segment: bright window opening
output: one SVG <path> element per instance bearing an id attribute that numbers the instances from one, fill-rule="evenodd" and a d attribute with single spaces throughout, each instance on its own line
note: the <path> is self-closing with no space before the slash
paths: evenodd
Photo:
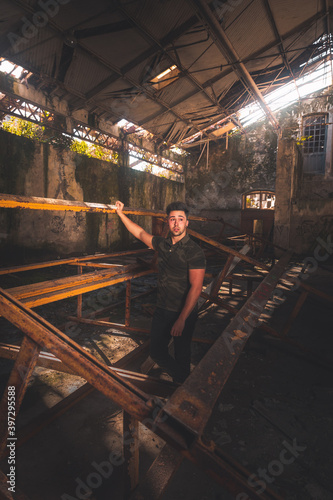
<path id="1" fill-rule="evenodd" d="M 245 209 L 274 210 L 275 206 L 275 194 L 270 191 L 256 191 L 244 194 L 243 199 L 242 208 Z"/>
<path id="2" fill-rule="evenodd" d="M 160 90 L 168 85 L 169 85 L 178 79 L 180 71 L 176 65 L 173 65 L 162 72 L 158 75 L 152 79 L 151 78 L 150 82 L 155 89 Z"/>
<path id="3" fill-rule="evenodd" d="M 332 74 L 331 61 L 326 61 L 319 65 L 317 69 L 300 78 L 295 82 L 291 82 L 265 96 L 265 101 L 273 112 L 285 108 L 299 100 L 299 99 L 328 87 L 332 84 Z M 238 116 L 243 127 L 246 127 L 264 118 L 265 114 L 262 108 L 257 103 L 253 103 L 239 111 Z"/>
<path id="4" fill-rule="evenodd" d="M 326 147 L 327 125 L 326 126 L 327 119 L 327 115 L 324 113 L 320 114 L 314 114 L 303 117 L 303 172 L 311 174 L 321 174 L 325 173 Z"/>

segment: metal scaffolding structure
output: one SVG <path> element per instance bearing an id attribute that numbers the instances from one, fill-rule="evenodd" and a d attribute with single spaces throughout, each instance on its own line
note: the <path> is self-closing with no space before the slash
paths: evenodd
<path id="1" fill-rule="evenodd" d="M 130 446 L 124 444 L 126 499 L 138 500 L 144 493 L 147 481 L 163 463 L 168 462 L 155 487 L 153 500 L 160 498 L 170 479 L 184 457 L 205 470 L 214 480 L 234 495 L 245 493 L 250 499 L 279 500 L 279 496 L 270 489 L 259 495 L 248 483 L 249 472 L 211 442 L 206 442 L 204 431 L 215 404 L 254 329 L 258 327 L 288 342 L 287 338 L 259 320 L 267 302 L 286 270 L 293 252 L 287 251 L 272 268 L 248 255 L 249 249 L 246 245 L 241 252 L 189 229 L 190 234 L 205 243 L 209 248 L 226 254 L 225 265 L 213 282 L 202 292 L 202 300 L 226 309 L 235 316 L 181 386 L 127 370 L 130 364 L 139 354 L 148 353 L 148 340 L 113 366 L 105 365 L 78 344 L 31 309 L 37 306 L 74 296 L 78 297 L 77 317 L 71 319 L 80 322 L 109 326 L 132 333 L 148 334 L 148 331 L 130 325 L 131 284 L 132 279 L 153 273 L 153 259 L 151 263 L 116 266 L 105 261 L 113 256 L 138 255 L 147 250 L 112 253 L 0 269 L 0 275 L 65 264 L 79 266 L 77 275 L 50 281 L 0 290 L 0 314 L 23 332 L 22 346 L 0 345 L 0 356 L 15 360 L 0 406 L 0 444 L 3 457 L 6 452 L 6 444 L 9 431 L 6 410 L 8 387 L 16 387 L 16 410 L 19 411 L 30 378 L 36 365 L 78 375 L 86 380 L 86 384 L 22 430 L 18 437 L 18 445 L 30 438 L 42 427 L 96 389 L 124 410 L 124 431 L 132 434 L 133 440 Z M 125 315 L 124 325 L 103 320 L 90 319 L 82 314 L 82 294 L 121 282 L 126 282 Z M 240 261 L 249 264 L 262 271 L 260 282 L 254 292 L 247 286 L 247 300 L 239 311 L 218 296 L 219 289 L 232 275 L 233 269 Z M 67 210 L 115 213 L 114 206 L 78 202 L 0 195 L 0 206 L 47 210 Z M 166 441 L 166 445 L 149 470 L 146 479 L 138 479 L 138 422 L 142 422 Z M 284 335 L 302 306 L 308 293 L 317 293 L 321 298 L 333 301 L 331 297 L 304 284 L 303 292 L 284 329 Z M 159 211 L 126 209 L 125 213 L 163 217 Z M 82 274 L 82 266 L 98 269 Z M 247 276 L 252 284 L 253 275 Z"/>
<path id="2" fill-rule="evenodd" d="M 181 180 L 184 172 L 182 164 L 167 156 L 167 152 L 163 154 L 156 154 L 136 142 L 139 142 L 136 136 L 130 139 L 114 135 L 98 128 L 92 127 L 71 118 L 69 121 L 66 116 L 58 112 L 54 112 L 51 108 L 46 108 L 9 92 L 0 92 L 0 120 L 3 120 L 5 116 L 12 116 L 22 120 L 28 121 L 41 127 L 45 127 L 66 137 L 89 143 L 100 147 L 113 153 L 120 153 L 126 151 L 128 155 L 134 157 L 151 165 L 170 171 L 177 175 Z M 113 160 L 115 163 L 115 156 Z"/>

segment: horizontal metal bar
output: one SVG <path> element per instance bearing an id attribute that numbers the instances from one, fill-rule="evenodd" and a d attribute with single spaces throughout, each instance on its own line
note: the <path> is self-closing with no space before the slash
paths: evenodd
<path id="1" fill-rule="evenodd" d="M 50 369 L 60 371 L 60 372 L 73 374 L 75 372 L 68 367 L 59 359 L 50 353 L 45 352 L 41 351 L 38 358 L 37 362 L 37 366 L 39 366 Z M 0 358 L 14 360 L 17 358 L 20 348 L 20 346 L 5 344 L 0 343 Z"/>
<path id="2" fill-rule="evenodd" d="M 19 266 L 0 268 L 0 275 L 2 275 L 27 271 L 38 269 L 51 267 L 69 264 L 70 265 L 77 265 L 79 262 L 81 265 L 86 261 L 106 259 L 117 257 L 121 257 L 133 254 L 152 252 L 149 248 L 145 249 L 141 249 L 128 251 L 116 252 L 108 254 L 102 253 L 83 257 L 79 257 L 67 259 L 61 259 L 54 261 L 43 262 L 25 265 Z"/>
<path id="3" fill-rule="evenodd" d="M 73 368 L 78 375 L 83 377 L 98 390 L 114 401 L 140 421 L 144 421 L 145 425 L 152 426 L 153 431 L 162 437 L 178 449 L 182 450 L 183 456 L 191 456 L 193 461 L 200 464 L 208 461 L 205 455 L 209 453 L 209 458 L 215 467 L 215 479 L 228 488 L 239 492 L 243 491 L 244 483 L 240 481 L 236 471 L 229 467 L 227 476 L 231 485 L 225 481 L 226 473 L 225 469 L 226 465 L 217 457 L 213 456 L 208 449 L 197 451 L 198 445 L 190 453 L 187 449 L 187 427 L 185 418 L 185 426 L 182 421 L 178 421 L 178 428 L 174 426 L 175 419 L 166 414 L 167 419 L 157 417 L 152 420 L 153 412 L 156 408 L 156 404 L 147 394 L 140 392 L 130 384 L 122 382 L 118 376 L 111 372 L 109 368 L 99 362 L 77 344 L 32 311 L 28 309 L 0 289 L 0 313 L 15 325 L 45 348 L 52 352 L 69 366 Z M 249 498 L 259 498 L 255 493 Z M 262 499 L 269 498 L 263 495 Z"/>
<path id="4" fill-rule="evenodd" d="M 80 323 L 91 325 L 111 327 L 113 327 L 116 329 L 122 330 L 145 335 L 150 334 L 150 330 L 141 328 L 128 326 L 124 324 L 115 323 L 101 319 L 97 320 L 89 319 L 81 317 L 72 316 L 68 316 L 68 320 L 75 322 Z"/>
<path id="5" fill-rule="evenodd" d="M 67 211 L 94 213 L 101 213 L 116 214 L 116 205 L 74 201 L 37 197 L 28 197 L 16 195 L 0 194 L 0 208 L 16 208 L 36 210 Z M 125 207 L 122 213 L 127 214 L 158 217 L 166 217 L 166 213 L 162 211 L 143 209 L 133 209 Z M 189 220 L 207 221 L 207 218 L 190 215 Z"/>
<path id="6" fill-rule="evenodd" d="M 34 340 L 27 336 L 24 336 L 23 340 L 13 367 L 10 374 L 7 384 L 7 386 L 2 396 L 0 404 L 0 457 L 6 449 L 8 435 L 12 435 L 8 420 L 9 400 L 9 387 L 15 387 L 15 399 L 14 410 L 11 412 L 12 422 L 16 423 L 17 416 L 31 376 L 38 359 L 40 347 Z"/>
<path id="7" fill-rule="evenodd" d="M 113 268 L 110 270 L 103 270 L 77 275 L 79 274 L 55 280 L 51 280 L 10 288 L 5 291 L 19 300 L 35 297 L 44 294 L 56 292 L 62 290 L 66 290 L 79 285 L 87 285 L 98 281 L 138 270 L 140 266 L 134 265 L 129 266 L 122 266 L 119 268 Z"/>
<path id="8" fill-rule="evenodd" d="M 105 277 L 101 277 L 97 280 L 89 283 L 83 283 L 56 290 L 50 290 L 43 293 L 42 289 L 39 295 L 22 298 L 20 302 L 31 308 L 75 296 L 119 283 L 132 279 L 148 275 L 152 273 L 152 271 L 148 269 L 139 271 L 141 268 L 137 267 L 138 271 L 122 274 L 120 273 Z M 16 293 L 14 287 L 11 291 L 14 297 Z M 102 273 L 106 271 L 96 271 Z M 29 288 L 31 285 L 27 285 Z M 75 277 L 72 278 L 74 281 Z M 21 293 L 20 289 L 19 293 Z"/>
<path id="9" fill-rule="evenodd" d="M 134 385 L 147 393 L 166 398 L 170 396 L 178 386 L 170 381 L 159 379 L 143 374 L 111 366 L 110 365 L 110 370 L 124 379 L 129 381 Z M 65 373 L 75 374 L 75 372 L 67 366 L 59 359 L 50 353 L 40 352 L 36 365 L 49 369 L 56 370 Z M 16 360 L 20 350 L 20 346 L 17 346 L 5 344 L 0 344 L 0 358 Z"/>

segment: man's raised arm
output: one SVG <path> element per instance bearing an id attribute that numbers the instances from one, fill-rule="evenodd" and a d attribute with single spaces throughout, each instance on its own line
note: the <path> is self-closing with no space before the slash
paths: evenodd
<path id="1" fill-rule="evenodd" d="M 124 205 L 121 201 L 116 201 L 116 211 L 118 215 L 124 224 L 128 231 L 132 234 L 138 239 L 140 240 L 149 247 L 153 249 L 152 243 L 153 235 L 147 233 L 144 229 L 134 222 L 127 217 L 123 212 Z"/>

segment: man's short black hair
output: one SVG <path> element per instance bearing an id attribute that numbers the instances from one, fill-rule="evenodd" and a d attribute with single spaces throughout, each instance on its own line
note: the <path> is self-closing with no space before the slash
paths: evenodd
<path id="1" fill-rule="evenodd" d="M 178 201 L 176 201 L 169 204 L 166 209 L 167 214 L 169 217 L 170 212 L 175 211 L 184 211 L 185 213 L 186 218 L 188 217 L 189 211 L 187 207 L 184 202 Z"/>

